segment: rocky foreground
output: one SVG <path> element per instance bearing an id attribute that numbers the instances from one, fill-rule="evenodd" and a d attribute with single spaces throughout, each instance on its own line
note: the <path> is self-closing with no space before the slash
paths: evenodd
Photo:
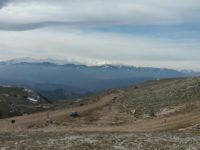
<path id="1" fill-rule="evenodd" d="M 0 144 L 1 150 L 15 150 L 13 149 L 22 150 L 65 150 L 199 150 L 200 146 L 200 131 L 190 132 L 192 131 L 186 132 L 172 132 L 164 133 L 166 132 L 158 133 L 136 133 L 138 134 L 130 133 L 75 133 L 51 132 L 34 132 L 31 131 L 27 132 L 14 133 L 10 134 L 6 133 L 0 135 Z"/>

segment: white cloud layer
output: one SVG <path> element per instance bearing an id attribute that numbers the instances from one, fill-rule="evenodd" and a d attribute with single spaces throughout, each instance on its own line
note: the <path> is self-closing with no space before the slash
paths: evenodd
<path id="1" fill-rule="evenodd" d="M 123 34 L 123 30 L 117 33 L 113 32 L 109 32 L 105 33 L 100 31 L 87 30 L 83 27 L 94 28 L 98 26 L 109 27 L 120 25 L 143 26 L 169 26 L 182 25 L 180 26 L 200 25 L 200 0 L 6 0 L 1 0 L 0 5 L 0 59 L 3 60 L 19 57 L 23 57 L 44 58 L 51 57 L 55 59 L 66 59 L 68 58 L 91 64 L 96 63 L 110 62 L 141 66 L 163 67 L 185 69 L 191 69 L 200 70 L 200 41 L 199 36 L 180 38 L 165 37 L 160 32 L 160 38 L 156 38 L 152 35 L 143 35 L 138 32 L 138 35 L 132 34 L 127 35 Z M 184 31 L 178 35 L 191 34 Z M 200 27 L 192 31 L 193 33 L 200 30 Z"/>
<path id="2" fill-rule="evenodd" d="M 10 32 L 2 31 L 0 33 L 0 51 L 1 55 L 0 58 L 1 60 L 10 59 L 18 57 L 22 57 L 45 58 L 49 57 L 62 60 L 67 59 L 74 59 L 84 63 L 92 64 L 93 63 L 105 63 L 103 62 L 112 63 L 116 63 L 133 65 L 140 66 L 166 67 L 170 68 L 189 69 L 200 70 L 200 67 L 197 62 L 199 62 L 199 51 L 200 45 L 199 41 L 194 39 L 189 41 L 179 40 L 166 40 L 164 39 L 160 40 L 152 38 L 150 39 L 146 37 L 123 36 L 119 34 L 99 33 L 70 32 L 58 32 L 39 29 L 41 30 L 35 30 L 20 32 L 14 31 Z M 189 66 L 185 64 L 196 64 Z"/>

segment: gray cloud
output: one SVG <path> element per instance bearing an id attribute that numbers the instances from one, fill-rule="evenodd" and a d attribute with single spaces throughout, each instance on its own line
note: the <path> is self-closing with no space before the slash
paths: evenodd
<path id="1" fill-rule="evenodd" d="M 0 30 L 9 31 L 21 31 L 32 30 L 41 28 L 51 26 L 59 26 L 74 27 L 72 28 L 77 27 L 90 27 L 92 23 L 92 26 L 97 26 L 95 27 L 106 25 L 104 24 L 110 25 L 108 24 L 112 24 L 112 22 L 108 22 L 108 20 L 106 23 L 102 21 L 98 22 L 99 21 L 91 21 L 93 22 L 85 21 L 69 22 L 49 21 L 45 21 L 43 22 L 29 23 L 21 24 L 17 24 L 1 23 L 0 21 Z"/>
<path id="2" fill-rule="evenodd" d="M 19 31 L 35 29 L 44 27 L 49 26 L 81 26 L 112 25 L 124 24 L 135 25 L 170 25 L 179 24 L 187 22 L 197 22 L 197 20 L 200 20 L 200 16 L 196 14 L 200 11 L 200 3 L 196 0 L 185 1 L 183 2 L 179 0 L 168 0 L 167 3 L 156 0 L 143 0 L 139 1 L 127 0 L 112 0 L 108 1 L 100 0 L 61 0 L 57 1 L 53 0 L 0 0 L 0 7 L 2 7 L 9 2 L 13 4 L 7 6 L 10 8 L 3 11 L 0 10 L 0 30 L 14 30 Z"/>
<path id="3" fill-rule="evenodd" d="M 4 7 L 4 6 L 10 2 L 10 0 L 0 0 L 0 8 Z"/>
<path id="4" fill-rule="evenodd" d="M 39 22 L 35 23 L 19 24 L 12 24 L 0 23 L 0 30 L 11 31 L 23 31 L 36 29 L 48 26 L 66 26 L 75 25 L 78 23 L 68 22 L 58 22 L 51 21 L 47 22 Z"/>

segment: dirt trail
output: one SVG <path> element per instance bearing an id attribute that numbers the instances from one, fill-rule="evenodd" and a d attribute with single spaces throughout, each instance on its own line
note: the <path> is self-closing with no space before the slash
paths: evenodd
<path id="1" fill-rule="evenodd" d="M 72 127 L 53 127 L 48 129 L 44 129 L 48 132 L 49 131 L 57 131 L 66 132 L 70 131 L 77 132 L 144 132 L 163 131 L 168 130 L 185 128 L 200 123 L 200 111 L 198 110 L 193 110 L 193 112 L 186 113 L 184 114 L 175 114 L 172 116 L 168 117 L 158 118 L 147 120 L 143 120 L 135 121 L 129 124 L 120 126 L 97 127 L 93 126 L 94 127 Z M 42 112 L 44 113 L 40 113 L 24 116 L 8 119 L 0 120 L 0 132 L 11 131 L 12 131 L 11 119 L 16 119 L 15 130 L 22 129 L 27 129 L 35 125 L 38 125 L 46 123 L 47 119 L 47 112 Z M 116 91 L 118 92 L 111 93 L 101 98 L 98 102 L 91 104 L 71 109 L 65 110 L 49 111 L 50 116 L 52 120 L 58 120 L 66 118 L 69 114 L 70 112 L 75 111 L 79 112 L 81 114 L 93 111 L 99 108 L 101 108 L 110 103 L 113 99 L 113 98 L 121 96 L 122 92 L 124 91 Z M 40 130 L 44 130 L 42 129 L 37 129 Z"/>
<path id="2" fill-rule="evenodd" d="M 89 132 L 102 132 L 100 133 L 107 132 L 146 132 L 163 131 L 186 128 L 200 123 L 200 112 L 192 112 L 194 113 L 190 113 L 181 115 L 170 116 L 172 117 L 159 118 L 148 120 L 137 121 L 127 125 L 118 126 L 98 127 L 93 126 L 91 127 L 80 127 L 82 128 L 76 127 L 73 128 L 69 127 L 64 127 L 56 128 L 56 131 L 65 132 Z M 50 132 L 55 131 L 55 128 L 49 128 L 44 130 L 47 132 Z"/>
<path id="3" fill-rule="evenodd" d="M 92 111 L 102 107 L 106 105 L 112 101 L 114 97 L 119 97 L 120 95 L 123 91 L 119 90 L 114 91 L 116 92 L 111 92 L 111 93 L 101 98 L 98 102 L 91 104 L 70 109 L 65 109 L 53 111 L 38 113 L 30 115 L 17 117 L 6 119 L 0 120 L 0 132 L 9 131 L 13 129 L 11 122 L 12 119 L 15 119 L 16 122 L 14 127 L 15 129 L 16 130 L 25 129 L 35 126 L 33 125 L 38 125 L 46 123 L 49 115 L 50 117 L 50 119 L 53 120 L 59 120 L 69 116 L 69 113 L 75 111 L 79 112 L 80 114 Z"/>

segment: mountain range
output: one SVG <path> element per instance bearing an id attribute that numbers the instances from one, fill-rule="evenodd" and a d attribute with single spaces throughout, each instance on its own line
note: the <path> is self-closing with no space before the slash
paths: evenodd
<path id="1" fill-rule="evenodd" d="M 82 64 L 73 62 L 65 61 L 57 61 L 53 59 L 46 59 L 42 60 L 27 58 L 23 58 L 21 59 L 15 59 L 8 61 L 0 62 L 0 84 L 3 85 L 21 86 L 29 88 L 36 91 L 48 99 L 52 100 L 72 98 L 77 98 L 80 96 L 113 88 L 118 88 L 130 85 L 132 84 L 141 83 L 148 80 L 158 80 L 164 78 L 170 78 L 185 77 L 196 76 L 200 75 L 200 73 L 196 72 L 188 71 L 181 71 L 169 69 L 157 68 L 151 68 L 139 67 L 120 65 L 113 65 L 109 64 L 96 66 L 89 66 Z"/>

